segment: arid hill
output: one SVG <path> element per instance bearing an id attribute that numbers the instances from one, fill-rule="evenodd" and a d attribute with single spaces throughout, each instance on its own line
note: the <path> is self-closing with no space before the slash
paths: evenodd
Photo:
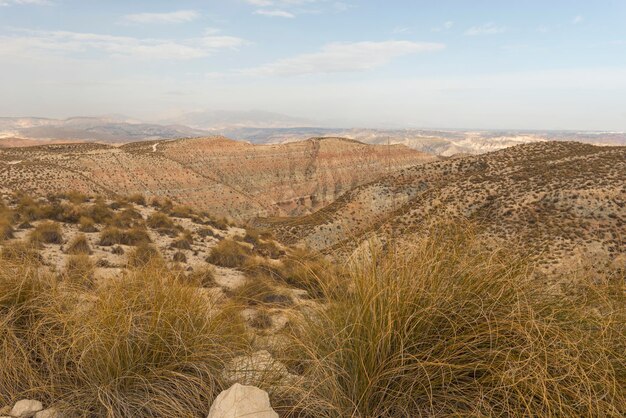
<path id="1" fill-rule="evenodd" d="M 23 148 L 0 149 L 0 192 L 23 191 L 36 195 L 73 190 L 95 195 L 111 196 L 115 194 L 143 193 L 147 196 L 166 196 L 178 203 L 187 204 L 218 215 L 227 215 L 241 219 L 257 216 L 281 216 L 306 214 L 324 207 L 352 188 L 370 182 L 387 173 L 437 159 L 433 156 L 415 151 L 403 146 L 373 146 L 338 138 L 315 139 L 291 144 L 257 146 L 220 137 L 142 142 L 118 147 L 99 144 L 70 144 Z"/>
<path id="2" fill-rule="evenodd" d="M 354 189 L 327 207 L 313 214 L 295 219 L 260 219 L 259 224 L 277 229 L 281 238 L 290 243 L 304 243 L 319 250 L 353 249 L 361 242 L 375 236 L 409 240 L 425 231 L 432 222 L 465 218 L 479 221 L 484 227 L 484 236 L 519 243 L 521 248 L 540 257 L 548 271 L 561 267 L 574 267 L 575 262 L 593 259 L 596 267 L 606 262 L 626 265 L 625 251 L 626 223 L 626 147 L 601 147 L 577 143 L 548 142 L 523 145 L 480 156 L 453 159 L 412 167 Z"/>

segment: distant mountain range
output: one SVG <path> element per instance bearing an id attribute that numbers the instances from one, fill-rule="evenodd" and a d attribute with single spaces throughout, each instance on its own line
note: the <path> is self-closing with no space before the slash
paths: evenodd
<path id="1" fill-rule="evenodd" d="M 597 145 L 626 145 L 626 132 L 514 131 L 465 130 L 336 128 L 318 127 L 316 121 L 263 111 L 236 112 L 231 110 L 187 113 L 150 123 L 143 122 L 121 115 L 111 115 L 100 117 L 75 117 L 67 119 L 56 119 L 25 117 L 17 118 L 0 118 L 0 147 L 26 146 L 75 142 L 92 142 L 118 144 L 150 140 L 172 139 L 220 135 L 257 144 L 266 144 L 292 142 L 318 137 L 341 137 L 355 140 L 368 144 L 401 144 L 422 152 L 443 156 L 480 154 L 521 144 L 550 141 L 575 141 Z"/>

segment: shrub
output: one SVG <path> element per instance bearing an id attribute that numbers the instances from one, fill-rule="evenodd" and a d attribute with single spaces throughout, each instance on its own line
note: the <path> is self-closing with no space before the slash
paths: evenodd
<path id="1" fill-rule="evenodd" d="M 188 273 L 186 277 L 188 282 L 195 286 L 200 287 L 209 288 L 218 286 L 215 280 L 215 273 L 213 268 L 209 267 L 205 267 Z"/>
<path id="2" fill-rule="evenodd" d="M 0 258 L 5 261 L 9 261 L 15 263 L 20 263 L 33 265 L 41 262 L 41 256 L 33 244 L 20 241 L 14 241 L 4 245 L 0 251 Z"/>
<path id="3" fill-rule="evenodd" d="M 174 206 L 169 212 L 169 215 L 174 217 L 185 218 L 191 218 L 193 214 L 193 210 L 191 207 L 182 205 L 176 205 L 178 206 Z"/>
<path id="4" fill-rule="evenodd" d="M 241 302 L 252 306 L 259 305 L 268 305 L 283 306 L 290 305 L 292 302 L 290 297 L 277 290 L 275 285 L 267 276 L 263 277 L 250 278 L 243 284 L 234 290 L 234 295 L 237 300 Z"/>
<path id="5" fill-rule="evenodd" d="M 593 313 L 598 306 L 589 296 L 574 300 L 544 289 L 530 278 L 530 266 L 523 260 L 513 259 L 503 250 L 485 251 L 475 239 L 458 231 L 443 229 L 404 253 L 396 252 L 385 254 L 376 251 L 355 261 L 350 270 L 351 285 L 325 309 L 319 309 L 294 337 L 306 385 L 291 390 L 292 413 L 310 416 L 594 416 L 621 416 L 626 410 L 623 374 L 626 363 L 625 352 L 616 350 L 615 342 L 624 338 L 623 324 L 615 326 L 625 319 L 623 307 L 607 315 Z"/>
<path id="6" fill-rule="evenodd" d="M 169 216 L 161 212 L 155 212 L 149 216 L 147 220 L 147 225 L 151 228 L 159 230 L 169 230 L 174 229 L 175 223 L 171 220 Z"/>
<path id="7" fill-rule="evenodd" d="M 79 220 L 79 231 L 83 232 L 88 233 L 98 232 L 98 230 L 93 219 L 89 217 L 85 216 L 81 216 Z"/>
<path id="8" fill-rule="evenodd" d="M 84 287 L 90 287 L 93 282 L 93 277 L 95 270 L 95 265 L 88 255 L 83 254 L 81 255 L 72 255 L 67 258 L 63 275 L 64 279 L 68 281 L 72 285 Z"/>
<path id="9" fill-rule="evenodd" d="M 170 199 L 166 198 L 158 197 L 154 197 L 151 202 L 151 205 L 155 208 L 159 209 L 163 211 L 168 211 L 172 209 L 173 208 L 173 204 Z"/>
<path id="10" fill-rule="evenodd" d="M 162 264 L 163 260 L 161 255 L 157 248 L 152 245 L 145 243 L 140 244 L 128 254 L 128 258 L 127 263 L 129 267 L 136 268 L 144 268 L 151 264 Z"/>
<path id="11" fill-rule="evenodd" d="M 89 290 L 76 288 L 74 293 L 52 291 L 47 283 L 33 275 L 0 273 L 0 289 L 22 289 L 18 302 L 9 301 L 6 308 L 7 294 L 0 292 L 0 343 L 3 365 L 0 369 L 0 403 L 6 405 L 26 396 L 41 400 L 47 404 L 56 403 L 64 416 L 156 417 L 161 416 L 205 416 L 216 395 L 228 385 L 222 376 L 222 370 L 233 357 L 242 354 L 249 346 L 242 320 L 230 306 L 216 306 L 205 299 L 194 289 L 179 283 L 166 270 L 134 270 L 121 280 L 115 280 L 105 287 Z"/>
<path id="12" fill-rule="evenodd" d="M 184 236 L 173 241 L 170 245 L 171 248 L 178 249 L 187 250 L 191 250 L 191 246 L 193 243 L 193 239 L 192 234 L 188 232 L 184 234 Z"/>
<path id="13" fill-rule="evenodd" d="M 106 222 L 107 225 L 116 227 L 121 228 L 131 228 L 136 226 L 140 226 L 143 222 L 143 218 L 139 212 L 132 208 L 127 208 L 120 212 L 116 214 Z"/>
<path id="14" fill-rule="evenodd" d="M 14 237 L 14 231 L 10 217 L 2 214 L 0 217 L 0 242 Z"/>
<path id="15" fill-rule="evenodd" d="M 245 261 L 252 254 L 251 250 L 230 239 L 224 239 L 218 243 L 215 247 L 212 248 L 211 252 L 206 261 L 219 266 L 232 268 L 241 266 Z"/>
<path id="16" fill-rule="evenodd" d="M 94 203 L 86 208 L 85 212 L 85 216 L 89 216 L 95 223 L 104 224 L 108 222 L 112 219 L 115 214 L 113 210 L 110 209 L 102 199 L 97 199 Z"/>
<path id="17" fill-rule="evenodd" d="M 185 263 L 187 262 L 187 257 L 184 252 L 178 251 L 173 254 L 172 259 L 174 262 Z"/>
<path id="18" fill-rule="evenodd" d="M 129 230 L 125 230 L 114 227 L 107 227 L 101 231 L 100 236 L 99 245 L 103 246 L 122 245 L 128 245 L 135 246 L 143 243 L 147 243 L 151 242 L 150 237 L 146 230 L 138 227 Z"/>
<path id="19" fill-rule="evenodd" d="M 146 201 L 145 196 L 140 193 L 135 193 L 129 196 L 128 196 L 127 200 L 132 203 L 142 206 L 146 206 Z"/>
<path id="20" fill-rule="evenodd" d="M 39 224 L 35 228 L 29 235 L 29 239 L 33 244 L 38 245 L 42 243 L 51 244 L 63 244 L 63 238 L 60 226 L 57 222 L 46 221 Z"/>
<path id="21" fill-rule="evenodd" d="M 75 237 L 69 244 L 66 250 L 66 254 L 77 255 L 88 255 L 92 253 L 91 248 L 87 239 L 84 234 L 80 234 Z"/>

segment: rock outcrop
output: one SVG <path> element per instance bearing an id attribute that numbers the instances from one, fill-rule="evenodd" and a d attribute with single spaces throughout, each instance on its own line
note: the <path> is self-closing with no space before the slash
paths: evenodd
<path id="1" fill-rule="evenodd" d="M 278 415 L 271 406 L 268 393 L 254 386 L 246 386 L 236 383 L 233 386 L 219 394 L 212 406 L 209 413 L 208 418 L 278 418 Z"/>
<path id="2" fill-rule="evenodd" d="M 315 139 L 294 143 L 274 145 L 254 145 L 221 137 L 141 142 L 118 147 L 95 144 L 71 144 L 24 148 L 0 149 L 0 191 L 21 190 L 39 195 L 71 189 L 93 194 L 104 195 L 142 193 L 148 196 L 166 196 L 179 203 L 192 205 L 218 215 L 227 215 L 242 219 L 258 216 L 302 215 L 320 209 L 354 187 L 374 180 L 384 174 L 438 158 L 398 145 L 389 147 L 363 144 L 355 141 L 336 138 Z"/>

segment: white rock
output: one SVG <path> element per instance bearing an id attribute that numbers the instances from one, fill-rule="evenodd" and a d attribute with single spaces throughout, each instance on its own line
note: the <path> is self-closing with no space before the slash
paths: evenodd
<path id="1" fill-rule="evenodd" d="M 57 409 L 53 408 L 49 408 L 38 412 L 34 415 L 34 418 L 60 418 L 63 416 L 62 415 Z"/>
<path id="2" fill-rule="evenodd" d="M 237 418 L 241 417 L 250 418 L 278 418 L 278 414 L 272 409 L 267 392 L 253 386 L 244 386 L 237 383 L 233 386 L 219 394 L 215 400 L 209 412 L 208 418 Z"/>
<path id="3" fill-rule="evenodd" d="M 39 411 L 43 410 L 43 406 L 41 402 L 34 400 L 19 400 L 14 406 L 10 413 L 11 416 L 19 418 L 29 418 L 34 416 Z"/>

